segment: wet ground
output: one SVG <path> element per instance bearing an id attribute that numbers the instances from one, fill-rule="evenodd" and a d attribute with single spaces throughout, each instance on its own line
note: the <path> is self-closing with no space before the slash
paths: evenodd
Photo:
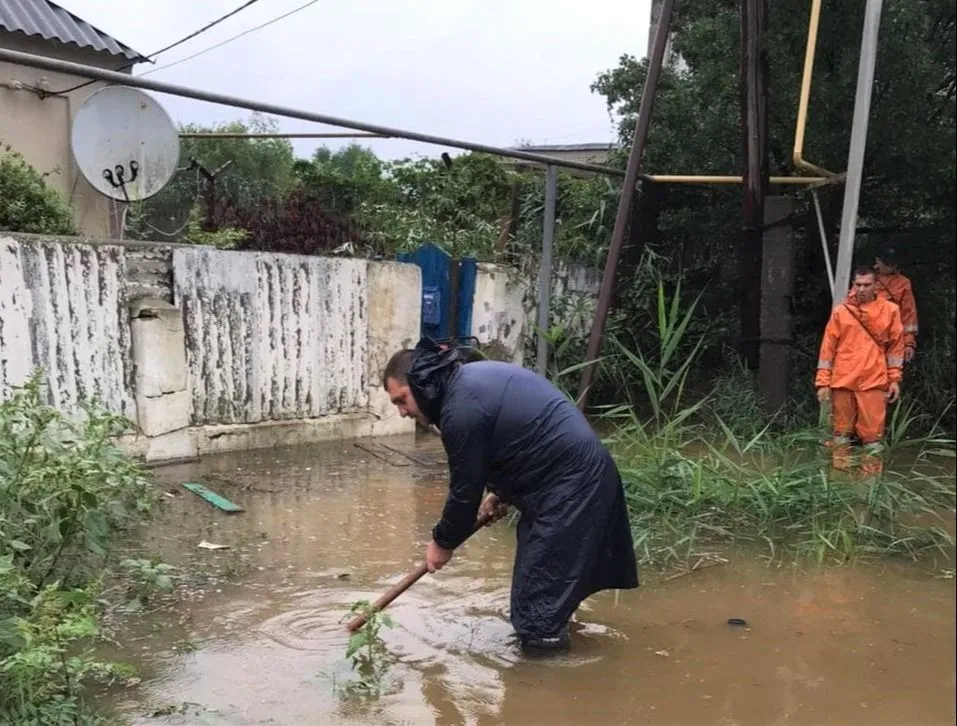
<path id="1" fill-rule="evenodd" d="M 351 674 L 345 656 L 347 610 L 355 600 L 374 599 L 417 563 L 445 496 L 443 457 L 437 440 L 400 438 L 356 445 L 346 442 L 295 450 L 273 450 L 211 457 L 199 463 L 156 470 L 157 482 L 171 492 L 142 549 L 196 574 L 181 603 L 127 619 L 106 656 L 137 663 L 142 683 L 110 695 L 115 709 L 137 724 L 470 724 L 733 724 L 762 726 L 802 724 L 954 724 L 955 716 L 955 585 L 950 564 L 882 564 L 820 570 L 773 566 L 748 556 L 730 557 L 728 563 L 676 577 L 642 571 L 643 587 L 636 591 L 598 594 L 577 613 L 570 654 L 546 661 L 526 659 L 517 649 L 507 617 L 513 534 L 504 521 L 475 535 L 440 574 L 427 575 L 388 608 L 396 627 L 381 631 L 393 661 L 377 698 L 364 705 L 344 692 Z M 180 486 L 197 480 L 245 508 L 243 513 L 224 514 Z M 729 618 L 744 618 L 746 625 L 729 626 Z M 200 541 L 229 549 L 200 549 Z"/>

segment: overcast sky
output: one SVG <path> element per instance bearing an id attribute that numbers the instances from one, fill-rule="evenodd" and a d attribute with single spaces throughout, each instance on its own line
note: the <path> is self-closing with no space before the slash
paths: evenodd
<path id="1" fill-rule="evenodd" d="M 151 73 L 149 78 L 368 122 L 490 144 L 605 142 L 615 137 L 603 99 L 588 88 L 599 72 L 616 65 L 620 54 L 647 55 L 650 0 L 319 0 L 302 11 L 191 60 Z M 242 0 L 57 0 L 62 6 L 146 56 L 242 4 Z M 170 64 L 305 4 L 308 0 L 260 0 L 256 4 L 187 43 L 158 57 L 153 68 Z M 177 122 L 213 123 L 249 116 L 242 110 L 163 95 L 157 97 Z M 382 156 L 435 155 L 446 149 L 402 140 L 362 140 Z M 336 129 L 293 120 L 279 120 L 283 131 L 331 131 Z M 297 140 L 296 151 L 307 156 L 317 144 Z M 135 75 L 152 69 L 146 64 L 135 67 Z"/>

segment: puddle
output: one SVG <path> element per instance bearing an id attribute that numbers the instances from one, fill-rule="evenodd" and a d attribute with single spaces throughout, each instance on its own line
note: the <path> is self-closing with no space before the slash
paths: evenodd
<path id="1" fill-rule="evenodd" d="M 507 618 L 514 535 L 504 522 L 483 531 L 463 546 L 443 572 L 425 576 L 388 608 L 397 625 L 381 632 L 393 659 L 381 697 L 365 707 L 343 699 L 333 690 L 350 676 L 344 656 L 349 605 L 360 599 L 375 599 L 417 563 L 445 497 L 444 462 L 437 439 L 397 439 L 390 455 L 377 455 L 346 442 L 300 449 L 260 451 L 211 457 L 198 463 L 156 470 L 158 482 L 176 494 L 165 498 L 162 514 L 143 542 L 143 553 L 160 553 L 166 562 L 217 577 L 190 585 L 188 597 L 171 609 L 130 618 L 117 630 L 119 643 L 103 655 L 137 664 L 142 684 L 110 694 L 111 706 L 135 724 L 429 724 L 481 726 L 499 724 L 953 724 L 955 719 L 955 581 L 933 578 L 925 565 L 874 565 L 822 570 L 767 566 L 762 561 L 736 556 L 727 564 L 667 580 L 642 570 L 643 587 L 636 591 L 603 593 L 585 602 L 575 618 L 572 653 L 545 662 L 521 656 Z M 178 485 L 196 480 L 244 507 L 244 513 L 225 515 Z M 230 546 L 222 550 L 199 549 L 201 540 Z M 729 618 L 744 618 L 746 626 L 729 626 Z"/>

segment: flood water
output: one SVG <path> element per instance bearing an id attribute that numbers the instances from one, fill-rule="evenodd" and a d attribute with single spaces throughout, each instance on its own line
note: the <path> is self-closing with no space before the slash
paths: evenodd
<path id="1" fill-rule="evenodd" d="M 377 457 L 350 442 L 210 457 L 196 464 L 157 469 L 157 483 L 170 491 L 142 549 L 197 575 L 177 605 L 123 620 L 106 655 L 138 665 L 141 684 L 108 694 L 113 708 L 136 724 L 472 724 L 731 724 L 767 726 L 801 724 L 953 724 L 955 720 L 955 585 L 938 566 L 886 564 L 824 569 L 773 566 L 754 556 L 729 557 L 729 563 L 673 578 L 642 570 L 642 587 L 635 591 L 602 593 L 585 602 L 575 618 L 571 653 L 547 660 L 524 658 L 513 639 L 507 608 L 515 535 L 504 521 L 475 535 L 440 573 L 426 576 L 388 607 L 396 626 L 381 632 L 393 659 L 379 697 L 364 705 L 341 692 L 351 674 L 345 657 L 347 608 L 358 599 L 373 600 L 418 563 L 445 496 L 444 461 L 436 438 L 382 440 L 417 460 L 379 448 Z M 244 507 L 243 513 L 224 514 L 180 486 L 196 480 Z M 230 547 L 211 551 L 197 546 L 202 541 Z M 746 626 L 729 626 L 728 618 L 744 618 Z"/>

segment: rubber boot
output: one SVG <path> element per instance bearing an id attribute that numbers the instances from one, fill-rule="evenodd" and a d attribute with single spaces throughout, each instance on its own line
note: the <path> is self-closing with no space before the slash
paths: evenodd
<path id="1" fill-rule="evenodd" d="M 847 472 L 853 468 L 853 463 L 852 452 L 849 438 L 845 436 L 835 436 L 832 443 L 831 454 L 832 466 L 837 471 Z"/>
<path id="2" fill-rule="evenodd" d="M 567 652 L 570 647 L 570 637 L 567 623 L 557 635 L 544 637 L 529 635 L 519 635 L 522 649 L 527 655 L 544 656 Z"/>
<path id="3" fill-rule="evenodd" d="M 870 442 L 863 445 L 863 452 L 860 466 L 861 474 L 866 478 L 875 477 L 881 474 L 883 470 L 883 446 L 881 442 Z"/>

